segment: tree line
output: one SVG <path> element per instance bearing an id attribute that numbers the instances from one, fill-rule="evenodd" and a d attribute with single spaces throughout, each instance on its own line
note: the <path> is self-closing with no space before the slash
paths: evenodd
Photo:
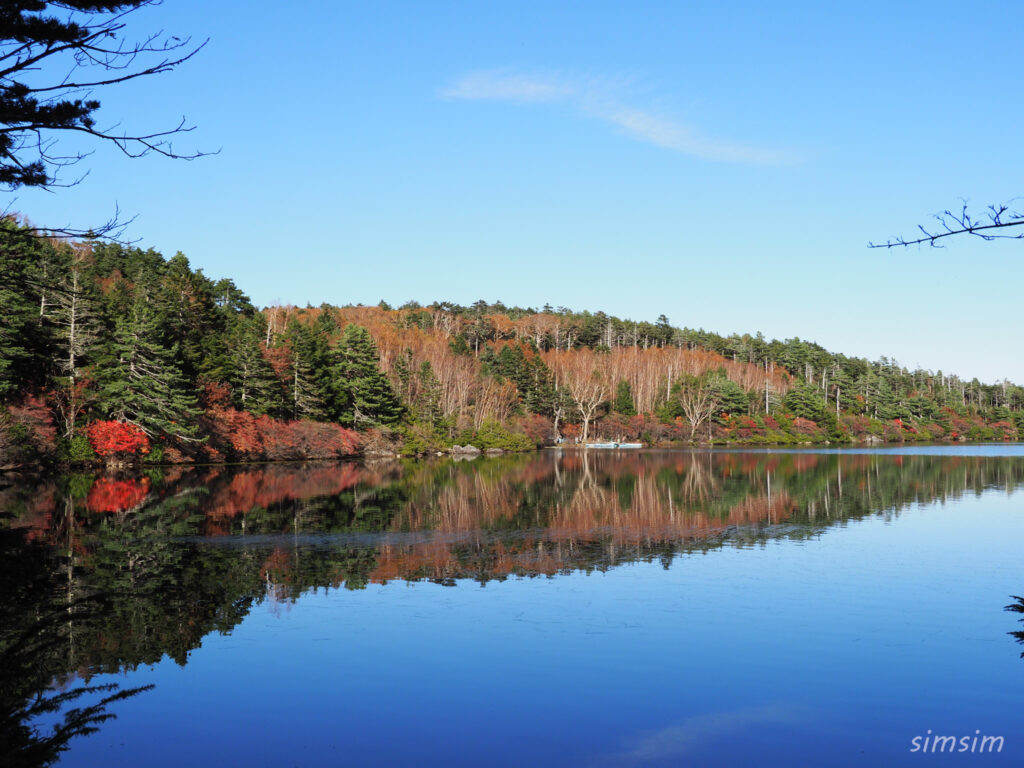
<path id="1" fill-rule="evenodd" d="M 231 279 L 210 279 L 181 253 L 171 256 L 116 243 L 76 242 L 32 236 L 29 225 L 7 218 L 0 239 L 0 467 L 36 460 L 88 461 L 143 456 L 149 461 L 280 459 L 346 456 L 362 451 L 419 454 L 470 444 L 479 449 L 525 450 L 556 440 L 628 439 L 649 442 L 808 442 L 869 440 L 1012 439 L 1024 425 L 1024 389 L 1007 381 L 989 385 L 938 372 L 906 369 L 890 359 L 873 361 L 836 354 L 803 339 L 767 340 L 760 335 L 724 335 L 673 326 L 663 314 L 654 324 L 548 306 L 537 309 L 478 302 L 467 307 L 444 301 L 430 304 L 258 308 Z"/>

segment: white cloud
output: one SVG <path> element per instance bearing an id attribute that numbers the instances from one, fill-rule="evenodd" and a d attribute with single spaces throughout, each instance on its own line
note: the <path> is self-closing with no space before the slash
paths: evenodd
<path id="1" fill-rule="evenodd" d="M 595 112 L 596 116 L 619 127 L 634 137 L 662 147 L 707 160 L 764 165 L 790 164 L 797 161 L 799 157 L 793 152 L 742 144 L 726 140 L 702 137 L 689 126 L 669 120 L 647 111 L 619 105 Z"/>
<path id="2" fill-rule="evenodd" d="M 581 80 L 547 75 L 511 73 L 503 70 L 469 72 L 438 94 L 446 100 L 486 100 L 522 103 L 563 102 L 592 117 L 616 126 L 626 135 L 673 151 L 711 161 L 766 165 L 790 164 L 799 161 L 799 155 L 791 151 L 763 147 L 722 139 L 703 136 L 689 125 L 625 103 L 619 94 L 626 89 L 622 85 L 594 79 Z"/>
<path id="3" fill-rule="evenodd" d="M 566 99 L 574 94 L 571 86 L 553 79 L 540 76 L 509 74 L 498 71 L 483 71 L 468 74 L 449 87 L 440 92 L 442 98 L 456 100 L 490 100 L 524 102 L 539 102 Z"/>

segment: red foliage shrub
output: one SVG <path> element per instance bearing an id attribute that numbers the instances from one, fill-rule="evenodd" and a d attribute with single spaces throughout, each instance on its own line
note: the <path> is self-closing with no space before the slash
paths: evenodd
<path id="1" fill-rule="evenodd" d="M 226 408 L 230 407 L 231 399 L 231 386 L 222 382 L 209 382 L 204 385 L 200 395 L 200 401 L 203 406 L 208 409 L 219 408 Z"/>
<path id="2" fill-rule="evenodd" d="M 995 432 L 997 439 L 1001 439 L 1005 441 L 1013 440 L 1017 440 L 1017 430 L 1014 424 L 1008 421 L 998 421 L 991 424 L 990 426 Z"/>
<path id="3" fill-rule="evenodd" d="M 684 421 L 681 417 L 676 417 L 665 432 L 665 438 L 670 441 L 680 441 L 689 440 L 690 436 L 690 429 L 689 424 Z"/>
<path id="4" fill-rule="evenodd" d="M 905 437 L 902 425 L 894 422 L 885 422 L 883 425 L 883 439 L 887 442 L 900 442 L 904 441 Z"/>
<path id="5" fill-rule="evenodd" d="M 92 512 L 121 512 L 138 506 L 145 498 L 149 491 L 150 483 L 148 478 L 124 480 L 117 480 L 104 477 L 97 479 L 88 492 L 85 503 L 88 510 Z"/>
<path id="6" fill-rule="evenodd" d="M 594 437 L 602 439 L 613 440 L 634 439 L 633 426 L 631 423 L 631 418 L 619 413 L 612 413 L 595 423 L 592 427 Z"/>
<path id="7" fill-rule="evenodd" d="M 869 417 L 862 415 L 858 415 L 842 414 L 840 421 L 840 427 L 843 432 L 849 435 L 856 440 L 864 439 L 871 434 L 872 423 Z"/>
<path id="8" fill-rule="evenodd" d="M 179 450 L 172 446 L 164 446 L 163 462 L 170 464 L 178 464 L 187 462 L 189 459 Z M 211 461 L 218 461 L 222 458 L 218 452 L 212 451 L 207 458 Z"/>
<path id="9" fill-rule="evenodd" d="M 336 424 L 303 420 L 288 422 L 229 408 L 215 408 L 207 411 L 206 420 L 211 439 L 208 452 L 217 451 L 236 459 L 249 460 L 263 459 L 276 460 L 328 459 L 349 457 L 358 453 L 360 445 L 358 434 Z"/>
<path id="10" fill-rule="evenodd" d="M 31 454 L 40 457 L 50 454 L 55 450 L 57 442 L 57 430 L 53 420 L 52 413 L 43 398 L 35 396 L 28 396 L 19 404 L 8 407 L 9 419 L 0 419 L 0 430 L 5 434 L 0 434 L 0 453 L 9 453 L 16 458 L 19 456 L 28 459 L 32 458 Z M 4 457 L 0 455 L 0 464 L 4 463 Z"/>
<path id="11" fill-rule="evenodd" d="M 85 429 L 85 433 L 96 454 L 104 458 L 121 455 L 148 454 L 150 446 L 149 438 L 139 426 L 127 422 L 111 421 L 97 421 L 89 424 Z"/>
<path id="12" fill-rule="evenodd" d="M 265 457 L 272 460 L 306 459 L 317 458 L 342 458 L 356 454 L 359 447 L 359 437 L 354 431 L 346 429 L 337 424 L 311 421 L 306 420 L 290 422 L 279 421 L 266 416 L 261 416 L 256 420 L 264 448 Z"/>
<path id="13" fill-rule="evenodd" d="M 582 426 L 579 424 L 565 423 L 561 425 L 560 432 L 565 439 L 571 442 L 582 435 Z"/>
<path id="14" fill-rule="evenodd" d="M 822 430 L 815 422 L 805 418 L 797 417 L 792 420 L 791 430 L 794 435 L 808 436 L 811 437 L 822 434 Z"/>
<path id="15" fill-rule="evenodd" d="M 263 445 L 256 424 L 256 417 L 251 413 L 224 407 L 211 409 L 205 413 L 211 438 L 208 450 L 215 451 L 243 460 L 255 460 L 263 457 Z"/>
<path id="16" fill-rule="evenodd" d="M 550 442 L 552 438 L 553 428 L 553 423 L 550 419 L 538 414 L 528 414 L 517 419 L 513 426 L 514 430 L 527 436 L 535 445 L 540 446 Z"/>

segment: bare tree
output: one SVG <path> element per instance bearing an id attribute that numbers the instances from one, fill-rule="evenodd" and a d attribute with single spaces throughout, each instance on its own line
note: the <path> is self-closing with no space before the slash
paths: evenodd
<path id="1" fill-rule="evenodd" d="M 550 351 L 545 356 L 545 361 L 568 392 L 576 406 L 582 420 L 582 441 L 587 441 L 589 434 L 589 425 L 594 419 L 600 406 L 609 400 L 612 390 L 612 380 L 609 355 L 589 349 L 580 349 L 572 351 Z"/>
<path id="2" fill-rule="evenodd" d="M 206 43 L 193 44 L 190 39 L 155 33 L 133 41 L 124 39 L 130 15 L 145 7 L 158 4 L 158 0 L 127 0 L 102 2 L 95 0 L 5 0 L 0 6 L 0 187 L 12 192 L 25 186 L 51 190 L 80 183 L 85 174 L 64 180 L 61 172 L 81 161 L 94 150 L 61 150 L 59 138 L 82 137 L 99 145 L 110 144 L 130 158 L 154 153 L 171 158 L 192 160 L 202 152 L 179 152 L 171 142 L 176 136 L 193 130 L 184 118 L 165 130 L 127 131 L 115 123 L 102 127 L 95 118 L 101 104 L 95 97 L 96 91 L 142 77 L 167 73 L 194 56 Z M 22 234 L 36 232 L 65 237 L 117 237 L 126 225 L 116 212 L 105 224 L 86 230 L 67 227 L 26 228 Z"/>
<path id="3" fill-rule="evenodd" d="M 719 404 L 717 389 L 707 376 L 699 376 L 685 375 L 678 380 L 676 396 L 684 415 L 690 424 L 690 440 L 694 440 L 697 432 L 704 423 L 709 423 Z"/>
<path id="4" fill-rule="evenodd" d="M 946 238 L 959 235 L 973 235 L 987 241 L 999 239 L 1024 239 L 1024 231 L 1016 231 L 1006 234 L 1007 229 L 1024 226 L 1024 212 L 1010 208 L 1009 204 L 990 205 L 982 214 L 972 215 L 969 211 L 965 200 L 959 211 L 947 210 L 933 216 L 936 224 L 931 230 L 922 225 L 917 226 L 922 235 L 912 238 L 896 237 L 879 244 L 869 243 L 869 248 L 888 248 L 927 244 L 933 247 L 944 247 L 940 241 Z"/>
<path id="5" fill-rule="evenodd" d="M 86 401 L 82 379 L 82 361 L 98 338 L 96 316 L 85 289 L 84 262 L 87 251 L 81 246 L 75 246 L 71 253 L 68 274 L 61 283 L 61 289 L 55 292 L 55 306 L 49 317 L 58 329 L 59 345 L 59 356 L 57 368 L 66 376 L 56 394 L 58 410 L 64 423 L 64 436 L 69 439 L 74 437 L 77 418 L 86 405 Z"/>

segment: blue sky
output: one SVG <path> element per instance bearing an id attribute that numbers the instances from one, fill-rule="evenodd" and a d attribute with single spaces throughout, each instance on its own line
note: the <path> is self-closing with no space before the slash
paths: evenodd
<path id="1" fill-rule="evenodd" d="M 664 312 L 675 325 L 815 340 L 833 350 L 980 378 L 1024 382 L 1019 293 L 1024 281 L 1024 242 L 951 241 L 945 249 L 867 250 L 867 243 L 903 233 L 965 197 L 974 208 L 1024 195 L 1020 133 L 1024 109 L 1012 85 L 1022 62 L 1019 39 L 1024 9 L 1019 3 L 862 3 L 842 8 L 823 3 L 405 3 L 277 2 L 215 3 L 168 0 L 136 16 L 135 29 L 211 38 L 207 48 L 180 70 L 103 92 L 101 118 L 133 128 L 163 128 L 185 115 L 197 126 L 179 148 L 220 149 L 220 154 L 191 162 L 125 160 L 101 149 L 87 161 L 91 174 L 80 186 L 53 194 L 22 192 L 13 206 L 39 222 L 89 224 L 107 219 L 115 204 L 136 218 L 127 234 L 168 255 L 180 250 L 212 277 L 231 276 L 258 304 L 501 300 L 508 304 L 570 306 L 651 321 Z"/>

